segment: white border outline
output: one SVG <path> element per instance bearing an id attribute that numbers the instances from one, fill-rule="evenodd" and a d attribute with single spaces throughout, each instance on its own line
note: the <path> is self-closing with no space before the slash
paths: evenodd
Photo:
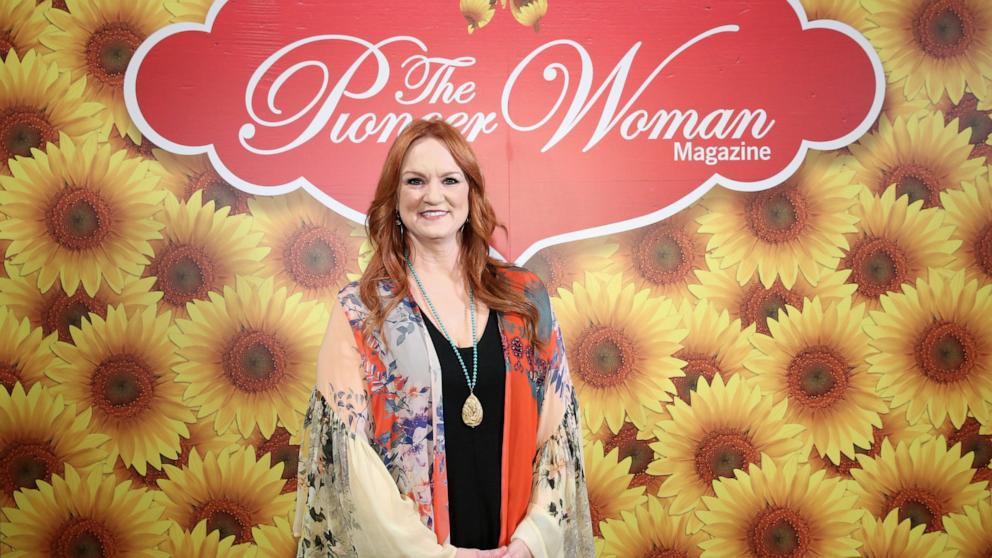
<path id="1" fill-rule="evenodd" d="M 821 28 L 834 30 L 850 37 L 865 51 L 873 68 L 876 81 L 875 96 L 865 119 L 848 134 L 830 141 L 816 142 L 803 139 L 793 160 L 775 175 L 755 182 L 741 182 L 728 179 L 717 173 L 674 203 L 653 212 L 630 219 L 547 237 L 533 243 L 514 260 L 518 265 L 526 262 L 541 249 L 562 243 L 622 232 L 656 223 L 688 207 L 717 184 L 732 190 L 753 192 L 768 189 L 778 185 L 796 172 L 810 149 L 831 150 L 840 148 L 852 143 L 866 133 L 881 111 L 885 90 L 885 78 L 880 58 L 867 39 L 851 26 L 839 21 L 826 19 L 809 21 L 799 0 L 787 0 L 799 17 L 803 30 Z M 124 97 L 127 110 L 141 133 L 158 146 L 171 152 L 183 155 L 198 155 L 206 153 L 213 167 L 224 180 L 241 190 L 254 195 L 269 196 L 285 194 L 302 188 L 321 203 L 348 219 L 360 224 L 365 224 L 366 215 L 341 203 L 319 189 L 303 177 L 298 177 L 284 184 L 271 186 L 258 186 L 239 177 L 224 165 L 212 144 L 191 146 L 174 143 L 157 133 L 144 118 L 136 99 L 136 82 L 138 69 L 148 52 L 164 39 L 175 34 L 191 31 L 211 32 L 215 19 L 228 0 L 215 0 L 202 24 L 190 22 L 171 24 L 151 34 L 134 53 L 125 74 L 124 85 Z M 490 253 L 503 258 L 496 250 L 491 248 Z"/>

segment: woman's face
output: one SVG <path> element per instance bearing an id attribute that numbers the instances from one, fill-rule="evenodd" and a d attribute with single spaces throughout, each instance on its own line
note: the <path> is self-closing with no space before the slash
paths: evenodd
<path id="1" fill-rule="evenodd" d="M 434 243 L 447 240 L 455 241 L 457 233 L 468 217 L 469 203 L 468 199 L 469 185 L 465 176 L 443 143 L 433 137 L 423 137 L 412 143 L 402 163 L 398 201 L 398 209 L 403 224 L 416 241 L 423 243 Z"/>

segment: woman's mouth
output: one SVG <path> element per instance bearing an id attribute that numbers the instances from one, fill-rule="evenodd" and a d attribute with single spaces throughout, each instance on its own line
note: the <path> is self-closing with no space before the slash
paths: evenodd
<path id="1" fill-rule="evenodd" d="M 436 210 L 429 210 L 418 213 L 421 217 L 426 219 L 431 220 L 439 219 L 445 216 L 449 213 L 448 211 Z"/>

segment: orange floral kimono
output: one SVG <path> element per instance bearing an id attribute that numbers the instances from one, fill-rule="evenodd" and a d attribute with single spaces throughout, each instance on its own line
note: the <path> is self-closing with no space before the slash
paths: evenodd
<path id="1" fill-rule="evenodd" d="M 410 299 L 403 300 L 389 316 L 371 343 L 366 343 L 360 331 L 368 312 L 358 296 L 357 282 L 340 291 L 318 359 L 318 378 L 305 419 L 305 438 L 300 454 L 294 535 L 300 536 L 298 556 L 452 557 L 457 549 L 450 544 L 440 364 L 418 308 Z M 499 273 L 528 296 L 540 310 L 538 333 L 545 345 L 539 352 L 528 342 L 521 317 L 510 314 L 497 315 L 507 368 L 502 457 L 500 545 L 521 538 L 535 556 L 594 556 L 594 549 L 583 465 L 577 402 L 569 375 L 561 333 L 542 282 L 533 274 L 521 268 L 503 268 Z M 392 288 L 383 283 L 379 295 L 388 299 Z"/>

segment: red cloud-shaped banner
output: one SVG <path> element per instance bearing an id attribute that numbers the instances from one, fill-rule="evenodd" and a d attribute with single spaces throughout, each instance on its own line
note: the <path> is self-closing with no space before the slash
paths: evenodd
<path id="1" fill-rule="evenodd" d="M 388 145 L 410 118 L 445 117 L 463 130 L 480 156 L 494 207 L 509 229 L 509 239 L 497 239 L 497 249 L 510 260 L 522 261 L 545 245 L 646 225 L 682 209 L 715 183 L 745 191 L 774 187 L 795 171 L 808 148 L 833 149 L 856 140 L 877 116 L 884 95 L 881 64 L 864 37 L 835 20 L 807 22 L 798 1 L 594 2 L 556 6 L 541 23 L 540 33 L 500 16 L 472 35 L 452 0 L 413 2 L 231 0 L 214 4 L 205 24 L 175 24 L 152 35 L 137 52 L 124 82 L 127 104 L 141 131 L 159 146 L 183 154 L 208 153 L 221 175 L 233 185 L 255 194 L 278 194 L 302 187 L 347 217 L 362 221 Z"/>

